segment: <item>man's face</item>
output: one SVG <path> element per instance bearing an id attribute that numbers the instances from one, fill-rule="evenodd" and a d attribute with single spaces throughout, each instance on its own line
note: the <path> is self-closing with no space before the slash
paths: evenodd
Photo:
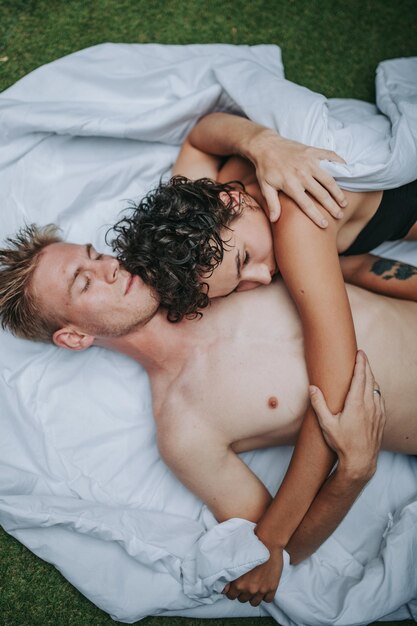
<path id="1" fill-rule="evenodd" d="M 38 265 L 34 273 L 32 284 L 33 293 L 39 300 L 42 308 L 58 319 L 64 320 L 63 325 L 76 331 L 96 337 L 122 336 L 150 320 L 157 311 L 159 303 L 152 289 L 143 283 L 140 277 L 132 275 L 120 265 L 118 260 L 112 256 L 99 254 L 90 244 L 80 245 L 60 242 L 47 246 L 41 254 Z"/>

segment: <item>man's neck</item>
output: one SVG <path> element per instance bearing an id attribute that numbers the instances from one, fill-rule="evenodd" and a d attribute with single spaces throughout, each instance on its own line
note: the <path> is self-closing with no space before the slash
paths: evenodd
<path id="1" fill-rule="evenodd" d="M 96 340 L 96 345 L 120 352 L 129 356 L 143 365 L 150 375 L 158 372 L 175 370 L 182 365 L 183 360 L 186 359 L 191 342 L 189 336 L 193 334 L 182 329 L 186 321 L 176 324 L 168 322 L 166 318 L 166 312 L 160 309 L 146 325 L 133 330 L 127 334 L 119 337 L 101 337 Z"/>

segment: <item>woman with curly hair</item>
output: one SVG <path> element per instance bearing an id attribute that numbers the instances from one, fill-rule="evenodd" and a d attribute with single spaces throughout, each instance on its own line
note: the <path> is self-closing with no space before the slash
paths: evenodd
<path id="1" fill-rule="evenodd" d="M 277 270 L 271 227 L 266 215 L 271 213 L 260 190 L 253 165 L 246 159 L 235 156 L 214 165 L 213 155 L 200 150 L 208 131 L 201 131 L 212 119 L 232 117 L 225 114 L 216 114 L 203 119 L 189 136 L 174 167 L 174 172 L 180 173 L 148 193 L 113 229 L 116 234 L 112 247 L 126 267 L 156 289 L 170 321 L 175 322 L 200 315 L 212 298 L 266 284 Z M 412 266 L 367 254 L 385 240 L 417 238 L 417 181 L 401 188 L 384 192 L 344 192 L 350 203 L 342 219 L 332 222 L 341 268 L 345 281 L 385 295 L 414 300 L 417 296 L 417 272 Z M 322 206 L 313 204 L 306 212 L 317 225 L 323 226 L 327 220 L 323 217 Z M 185 172 L 188 176 L 211 175 L 197 180 L 184 177 Z M 280 194 L 285 205 L 291 201 Z M 253 123 L 238 117 L 239 123 Z"/>
<path id="2" fill-rule="evenodd" d="M 224 114 L 213 114 L 199 121 L 183 145 L 173 172 L 179 176 L 150 193 L 135 209 L 131 216 L 117 223 L 114 249 L 130 271 L 138 273 L 156 289 L 171 321 L 179 321 L 185 316 L 195 315 L 215 297 L 269 283 L 277 270 L 281 274 L 298 310 L 303 327 L 305 354 L 312 394 L 317 385 L 324 394 L 329 407 L 337 420 L 350 385 L 357 349 L 354 327 L 342 273 L 349 282 L 383 293 L 417 301 L 417 271 L 409 266 L 372 257 L 368 252 L 386 239 L 417 238 L 417 182 L 411 183 L 398 190 L 357 193 L 345 192 L 348 203 L 344 212 L 330 210 L 331 216 L 325 215 L 324 207 L 329 210 L 329 198 L 313 185 L 302 212 L 288 196 L 273 189 L 270 165 L 275 147 L 279 147 L 280 137 L 248 120 Z M 324 440 L 311 404 L 306 413 L 287 474 L 271 505 L 257 525 L 256 533 L 269 549 L 272 558 L 226 588 L 229 598 L 243 597 L 248 600 L 276 587 L 280 574 L 282 552 L 295 531 L 309 516 L 309 506 L 331 470 L 335 457 Z M 376 386 L 375 399 L 380 402 L 382 392 Z M 318 187 L 322 175 L 316 174 Z M 348 255 L 339 262 L 339 254 Z M 311 195 L 320 201 L 312 203 Z"/>
<path id="3" fill-rule="evenodd" d="M 244 206 L 235 206 L 234 189 L 240 188 L 243 196 L 243 186 L 239 183 L 219 183 L 207 178 L 194 181 L 181 176 L 175 176 L 166 184 L 161 183 L 158 188 L 146 195 L 129 215 L 120 220 L 112 229 L 118 235 L 112 242 L 113 250 L 117 252 L 119 258 L 131 273 L 140 275 L 145 282 L 153 286 L 161 299 L 161 305 L 167 309 L 168 320 L 178 322 L 185 316 L 190 318 L 202 315 L 201 310 L 208 306 L 212 292 L 208 293 L 206 278 L 212 278 L 215 271 L 227 256 L 228 244 L 224 234 L 241 214 Z M 269 233 L 271 256 L 272 252 L 272 238 Z"/>

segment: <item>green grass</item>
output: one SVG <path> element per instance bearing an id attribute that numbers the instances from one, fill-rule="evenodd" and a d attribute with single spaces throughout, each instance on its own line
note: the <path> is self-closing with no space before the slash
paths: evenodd
<path id="1" fill-rule="evenodd" d="M 176 44 L 221 42 L 235 44 L 275 43 L 282 47 L 288 78 L 331 96 L 373 99 L 373 72 L 380 59 L 417 54 L 417 5 L 415 0 L 307 0 L 182 0 L 151 3 L 143 0 L 0 0 L 0 57 L 8 57 L 8 61 L 0 62 L 0 90 L 5 88 L 36 67 L 81 48 L 108 41 L 119 42 L 155 42 Z"/>
<path id="2" fill-rule="evenodd" d="M 169 0 L 165 1 L 137 0 L 0 0 L 0 90 L 3 90 L 36 67 L 79 49 L 104 42 L 144 43 L 153 42 L 177 44 L 220 42 L 234 44 L 274 43 L 281 46 L 287 77 L 331 97 L 354 97 L 372 101 L 374 97 L 374 76 L 376 65 L 383 59 L 417 54 L 417 0 L 241 0 Z M 55 569 L 39 560 L 0 529 L 0 626 L 102 626 L 115 623 L 76 591 Z M 257 619 L 206 620 L 178 618 L 149 618 L 140 623 L 146 626 L 269 626 L 276 623 L 269 618 Z"/>

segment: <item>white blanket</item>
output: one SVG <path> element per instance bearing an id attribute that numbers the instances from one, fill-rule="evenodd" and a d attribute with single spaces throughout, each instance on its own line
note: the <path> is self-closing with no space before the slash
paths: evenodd
<path id="1" fill-rule="evenodd" d="M 79 355 L 17 339 L 4 332 L 0 334 L 0 524 L 42 558 L 54 564 L 84 595 L 119 621 L 132 622 L 150 614 L 201 616 L 272 615 L 284 626 L 307 624 L 364 624 L 380 618 L 403 619 L 417 616 L 417 471 L 416 460 L 383 452 L 377 473 L 338 530 L 315 555 L 295 568 L 286 563 L 275 603 L 256 608 L 227 600 L 219 593 L 225 583 L 267 558 L 267 551 L 255 537 L 251 523 L 235 519 L 218 526 L 204 506 L 177 481 L 158 456 L 147 377 L 138 364 L 121 355 L 95 348 Z M 12 235 L 21 224 L 58 222 L 69 241 L 91 241 L 101 250 L 105 232 L 129 199 L 138 198 L 170 170 L 182 139 L 201 115 L 215 109 L 235 111 L 278 128 L 282 134 L 310 144 L 336 149 L 349 165 L 326 164 L 347 189 L 371 189 L 396 186 L 417 178 L 417 58 L 382 62 L 377 71 L 377 106 L 355 101 L 331 101 L 285 80 L 278 47 L 209 45 L 177 46 L 104 44 L 71 55 L 36 70 L 0 95 L 0 158 L 1 236 Z M 244 458 L 271 490 L 277 489 L 292 451 L 283 447 L 246 454 Z M 415 244 L 392 245 L 384 251 L 417 264 Z"/>

